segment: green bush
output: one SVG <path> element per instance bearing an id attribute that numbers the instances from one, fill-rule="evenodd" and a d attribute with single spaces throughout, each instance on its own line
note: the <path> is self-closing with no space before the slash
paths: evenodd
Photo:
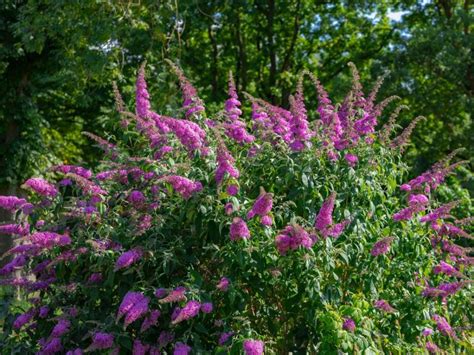
<path id="1" fill-rule="evenodd" d="M 455 153 L 407 184 L 407 170 L 401 154 L 414 124 L 394 138 L 396 112 L 382 128 L 375 130 L 383 110 L 391 99 L 374 104 L 380 80 L 365 98 L 354 66 L 354 84 L 343 104 L 333 105 L 318 80 L 309 74 L 318 94 L 317 118 L 307 118 L 301 79 L 288 111 L 252 97 L 252 119 L 242 120 L 240 103 L 231 78 L 225 109 L 211 119 L 205 117 L 204 105 L 179 68 L 174 66 L 184 95 L 183 120 L 162 116 L 151 110 L 142 66 L 137 79 L 136 113 L 127 112 L 116 89 L 117 105 L 121 118 L 113 144 L 101 138 L 88 134 L 106 153 L 97 173 L 75 166 L 63 165 L 52 168 L 59 182 L 52 184 L 40 178 L 30 179 L 22 186 L 31 193 L 29 199 L 0 196 L 0 206 L 15 212 L 19 224 L 3 226 L 1 230 L 17 236 L 17 245 L 8 253 L 16 257 L 1 270 L 5 287 L 17 287 L 27 306 L 13 302 L 3 324 L 2 349 L 12 353 L 27 352 L 80 354 L 84 351 L 145 354 L 170 353 L 242 353 L 251 354 L 270 353 L 417 353 L 438 347 L 451 353 L 472 350 L 469 331 L 471 286 L 468 250 L 452 242 L 472 238 L 461 227 L 471 221 L 462 214 L 471 207 L 468 193 L 454 192 L 463 199 L 449 203 L 450 190 L 442 185 L 446 176 L 462 163 L 449 164 Z"/>

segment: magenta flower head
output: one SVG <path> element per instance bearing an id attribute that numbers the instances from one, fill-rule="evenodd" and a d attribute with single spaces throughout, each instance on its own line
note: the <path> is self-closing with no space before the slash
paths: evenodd
<path id="1" fill-rule="evenodd" d="M 119 307 L 118 313 L 117 316 L 117 322 L 121 317 L 125 315 L 130 311 L 131 311 L 136 304 L 143 302 L 148 299 L 142 293 L 129 291 L 124 297 Z"/>
<path id="2" fill-rule="evenodd" d="M 229 202 L 224 206 L 224 208 L 226 215 L 231 215 L 233 213 L 234 209 L 233 203 Z"/>
<path id="3" fill-rule="evenodd" d="M 141 293 L 141 297 L 138 300 L 133 306 L 127 313 L 124 320 L 124 327 L 126 327 L 143 316 L 148 312 L 149 298 L 144 296 Z"/>
<path id="4" fill-rule="evenodd" d="M 225 333 L 221 333 L 219 338 L 218 343 L 221 347 L 222 346 L 236 333 L 232 332 L 223 332 Z"/>
<path id="5" fill-rule="evenodd" d="M 135 190 L 131 192 L 128 197 L 128 201 L 135 207 L 137 208 L 143 205 L 145 201 L 145 197 L 141 191 Z"/>
<path id="6" fill-rule="evenodd" d="M 55 246 L 64 246 L 70 244 L 72 242 L 69 236 L 65 235 L 58 234 L 53 232 L 36 232 L 29 237 L 32 243 L 37 246 L 43 248 L 49 249 Z"/>
<path id="7" fill-rule="evenodd" d="M 112 334 L 101 332 L 95 332 L 92 337 L 92 343 L 88 349 L 89 350 L 95 350 L 108 349 L 112 347 L 114 343 L 114 337 Z"/>
<path id="8" fill-rule="evenodd" d="M 234 196 L 238 193 L 239 189 L 237 185 L 232 184 L 227 187 L 226 191 L 230 196 Z"/>
<path id="9" fill-rule="evenodd" d="M 150 111 L 150 104 L 149 100 L 150 96 L 147 90 L 147 86 L 145 78 L 145 62 L 140 68 L 138 74 L 136 82 L 136 113 L 139 117 L 143 118 L 147 117 Z"/>
<path id="10" fill-rule="evenodd" d="M 263 342 L 259 340 L 248 339 L 243 342 L 243 349 L 246 355 L 260 355 L 264 354 L 264 344 Z"/>
<path id="11" fill-rule="evenodd" d="M 187 303 L 179 312 L 177 316 L 172 322 L 173 325 L 197 316 L 202 305 L 198 302 L 193 300 Z"/>
<path id="12" fill-rule="evenodd" d="M 38 194 L 45 197 L 54 197 L 58 194 L 58 190 L 51 184 L 45 180 L 41 178 L 30 178 L 24 183 L 24 187 L 32 190 Z"/>
<path id="13" fill-rule="evenodd" d="M 115 271 L 128 267 L 140 259 L 143 255 L 143 254 L 142 250 L 138 248 L 134 248 L 124 253 L 117 259 L 114 270 Z"/>
<path id="14" fill-rule="evenodd" d="M 430 328 L 426 328 L 422 331 L 422 335 L 426 337 L 432 335 L 434 333 L 432 329 Z"/>
<path id="15" fill-rule="evenodd" d="M 54 337 L 47 342 L 43 345 L 41 351 L 38 353 L 43 354 L 55 354 L 63 350 L 63 347 L 61 343 L 61 339 L 56 337 Z"/>
<path id="16" fill-rule="evenodd" d="M 7 210 L 11 212 L 13 212 L 17 210 L 26 204 L 28 203 L 25 199 L 16 197 L 17 196 L 0 196 L 0 208 L 2 208 Z"/>
<path id="17" fill-rule="evenodd" d="M 103 278 L 102 274 L 100 273 L 94 273 L 92 274 L 91 274 L 88 280 L 89 283 L 98 283 L 102 282 Z"/>
<path id="18" fill-rule="evenodd" d="M 199 182 L 195 182 L 184 177 L 175 175 L 166 177 L 166 181 L 172 185 L 173 189 L 181 195 L 185 199 L 189 199 L 193 194 L 202 190 L 202 184 Z"/>
<path id="19" fill-rule="evenodd" d="M 350 167 L 354 167 L 358 162 L 358 157 L 356 155 L 350 154 L 346 154 L 344 157 L 344 158 L 347 162 Z"/>
<path id="20" fill-rule="evenodd" d="M 263 217 L 267 215 L 271 210 L 273 205 L 273 194 L 269 193 L 267 193 L 262 189 L 260 195 L 255 202 L 251 210 L 248 212 L 247 217 L 248 219 L 252 219 L 253 217 L 257 215 Z"/>
<path id="21" fill-rule="evenodd" d="M 440 349 L 435 343 L 427 341 L 425 345 L 426 350 L 431 354 L 433 354 L 440 353 L 441 351 Z"/>
<path id="22" fill-rule="evenodd" d="M 6 224 L 4 225 L 0 225 L 0 234 L 14 235 L 23 236 L 28 234 L 29 232 L 29 224 L 24 225 L 14 224 Z"/>
<path id="23" fill-rule="evenodd" d="M 67 355 L 83 355 L 83 353 L 82 349 L 78 348 L 77 348 L 73 350 L 69 350 L 66 354 Z"/>
<path id="24" fill-rule="evenodd" d="M 149 349 L 150 347 L 150 345 L 143 344 L 139 339 L 135 339 L 133 345 L 133 355 L 145 355 Z"/>
<path id="25" fill-rule="evenodd" d="M 450 276 L 460 275 L 460 272 L 454 267 L 447 263 L 443 261 L 441 261 L 439 265 L 438 265 L 433 268 L 433 272 L 436 274 L 444 274 Z"/>
<path id="26" fill-rule="evenodd" d="M 393 237 L 386 237 L 377 241 L 374 245 L 371 251 L 371 255 L 374 256 L 378 256 L 384 254 L 386 254 L 389 250 L 391 244 L 394 239 Z"/>
<path id="27" fill-rule="evenodd" d="M 167 292 L 168 291 L 164 288 L 158 288 L 157 290 L 156 288 L 154 295 L 158 298 L 162 298 L 166 296 Z"/>
<path id="28" fill-rule="evenodd" d="M 312 247 L 314 243 L 313 239 L 310 237 L 309 233 L 300 226 L 297 225 L 291 226 L 288 226 L 277 235 L 275 239 L 275 243 L 280 255 L 286 255 L 288 250 L 295 250 L 301 246 L 308 249 Z"/>
<path id="29" fill-rule="evenodd" d="M 176 288 L 169 293 L 167 297 L 164 298 L 159 300 L 159 303 L 169 303 L 178 302 L 186 300 L 185 291 L 186 293 L 186 288 L 181 286 Z"/>
<path id="30" fill-rule="evenodd" d="M 387 313 L 392 313 L 396 311 L 387 301 L 383 300 L 379 300 L 374 303 L 375 308 L 376 308 L 383 311 Z"/>
<path id="31" fill-rule="evenodd" d="M 151 327 L 157 324 L 158 318 L 159 318 L 161 314 L 159 310 L 152 310 L 148 316 L 149 317 L 146 317 L 141 326 L 140 332 L 144 332 L 145 331 Z"/>
<path id="32" fill-rule="evenodd" d="M 269 215 L 267 215 L 262 217 L 260 222 L 261 222 L 262 225 L 267 226 L 271 226 L 273 224 L 273 220 L 271 216 Z"/>
<path id="33" fill-rule="evenodd" d="M 250 236 L 250 232 L 245 221 L 238 217 L 235 217 L 230 227 L 230 239 L 234 241 L 236 240 L 249 238 Z"/>
<path id="34" fill-rule="evenodd" d="M 201 307 L 201 311 L 204 313 L 208 314 L 212 312 L 213 308 L 213 304 L 210 302 L 206 302 L 208 303 L 203 303 Z"/>
<path id="35" fill-rule="evenodd" d="M 176 343 L 176 344 L 173 351 L 173 355 L 188 355 L 191 351 L 192 350 L 191 347 L 183 343 L 179 342 L 180 343 Z"/>
<path id="36" fill-rule="evenodd" d="M 160 346 L 160 347 L 164 347 L 175 339 L 173 333 L 166 331 L 161 331 L 159 335 L 158 342 Z"/>
<path id="37" fill-rule="evenodd" d="M 436 322 L 437 328 L 443 335 L 448 336 L 456 339 L 456 335 L 454 331 L 445 318 L 436 314 L 432 317 L 435 322 Z"/>
<path id="38" fill-rule="evenodd" d="M 224 277 L 222 277 L 217 286 L 216 286 L 219 290 L 224 292 L 227 291 L 230 284 L 230 280 L 228 278 Z"/>
<path id="39" fill-rule="evenodd" d="M 343 323 L 343 329 L 348 331 L 350 332 L 354 332 L 356 326 L 354 320 L 353 320 L 350 318 L 346 318 Z"/>
<path id="40" fill-rule="evenodd" d="M 315 228 L 321 231 L 332 225 L 333 221 L 332 219 L 332 215 L 335 203 L 336 197 L 336 193 L 332 192 L 328 199 L 325 200 L 316 218 L 315 223 Z"/>
<path id="41" fill-rule="evenodd" d="M 22 314 L 17 317 L 13 324 L 13 328 L 18 330 L 22 328 L 25 324 L 29 323 L 33 318 L 35 314 L 33 309 L 30 309 L 29 311 Z"/>
<path id="42" fill-rule="evenodd" d="M 60 337 L 68 332 L 69 332 L 71 324 L 69 320 L 65 319 L 60 319 L 53 329 L 51 333 L 51 336 L 54 337 Z"/>

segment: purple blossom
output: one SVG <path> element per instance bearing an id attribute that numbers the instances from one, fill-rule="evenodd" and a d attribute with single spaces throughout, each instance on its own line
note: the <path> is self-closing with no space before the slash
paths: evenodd
<path id="1" fill-rule="evenodd" d="M 127 326 L 140 318 L 148 312 L 149 298 L 142 295 L 141 296 L 141 297 L 130 309 L 127 313 L 124 320 L 124 327 L 128 327 Z"/>
<path id="2" fill-rule="evenodd" d="M 245 339 L 243 343 L 243 349 L 246 355 L 262 355 L 264 352 L 264 344 L 261 340 Z"/>
<path id="3" fill-rule="evenodd" d="M 343 323 L 343 329 L 352 332 L 354 332 L 356 326 L 354 320 L 350 318 L 345 318 L 344 322 Z"/>
<path id="4" fill-rule="evenodd" d="M 148 116 L 151 108 L 149 100 L 150 98 L 147 88 L 145 77 L 145 62 L 139 69 L 137 78 L 136 83 L 136 113 L 139 117 L 144 118 Z"/>
<path id="5" fill-rule="evenodd" d="M 236 240 L 249 238 L 250 236 L 250 232 L 244 220 L 243 220 L 239 217 L 235 217 L 230 227 L 230 239 L 234 241 Z"/>
<path id="6" fill-rule="evenodd" d="M 175 339 L 173 333 L 166 331 L 161 331 L 158 340 L 158 344 L 159 342 L 160 347 L 164 347 Z"/>
<path id="7" fill-rule="evenodd" d="M 388 303 L 388 302 L 382 299 L 383 300 L 379 300 L 374 303 L 375 308 L 376 308 L 385 312 L 390 313 L 397 311 Z"/>
<path id="8" fill-rule="evenodd" d="M 358 157 L 356 155 L 350 154 L 345 154 L 344 158 L 347 162 L 350 167 L 354 167 L 357 163 L 358 161 Z"/>
<path id="9" fill-rule="evenodd" d="M 29 228 L 30 228 L 29 224 L 22 225 L 16 224 L 7 224 L 3 225 L 0 225 L 0 234 L 14 235 L 23 236 L 27 235 L 29 232 Z"/>
<path id="10" fill-rule="evenodd" d="M 146 317 L 141 326 L 140 332 L 144 332 L 145 331 L 151 327 L 157 324 L 158 318 L 159 318 L 161 314 L 159 310 L 152 310 L 148 316 Z"/>
<path id="11" fill-rule="evenodd" d="M 41 306 L 39 310 L 39 314 L 38 314 L 40 318 L 46 318 L 49 312 L 49 307 L 47 306 Z"/>
<path id="12" fill-rule="evenodd" d="M 186 118 L 188 118 L 192 115 L 204 111 L 204 105 L 198 96 L 196 90 L 185 76 L 182 70 L 178 66 L 173 63 L 169 62 L 173 70 L 178 77 L 179 82 L 183 97 L 183 109 L 186 110 Z"/>
<path id="13" fill-rule="evenodd" d="M 436 322 L 437 326 L 437 328 L 443 335 L 448 336 L 456 339 L 456 335 L 454 331 L 449 324 L 445 318 L 436 314 L 432 317 L 435 322 Z"/>
<path id="14" fill-rule="evenodd" d="M 170 176 L 166 177 L 165 181 L 169 182 L 172 186 L 174 190 L 180 194 L 184 199 L 189 199 L 193 194 L 202 190 L 202 184 L 199 182 L 194 182 L 184 177 L 175 175 Z"/>
<path id="15" fill-rule="evenodd" d="M 128 267 L 137 261 L 143 256 L 143 252 L 140 248 L 135 248 L 125 252 L 117 259 L 114 270 L 115 271 Z"/>
<path id="16" fill-rule="evenodd" d="M 24 313 L 19 315 L 15 320 L 13 324 L 13 328 L 18 330 L 22 328 L 25 324 L 29 323 L 33 318 L 35 314 L 34 309 L 30 309 L 30 310 Z"/>
<path id="17" fill-rule="evenodd" d="M 273 205 L 273 194 L 262 191 L 259 196 L 256 200 L 251 210 L 248 212 L 247 217 L 248 219 L 252 219 L 253 217 L 257 215 L 262 217 L 267 215 L 271 210 Z"/>
<path id="18" fill-rule="evenodd" d="M 171 291 L 168 296 L 160 300 L 159 299 L 159 303 L 169 303 L 178 302 L 186 300 L 185 291 L 186 293 L 186 288 L 181 286 L 180 286 Z"/>
<path id="19" fill-rule="evenodd" d="M 139 339 L 135 339 L 133 345 L 133 355 L 145 355 L 149 349 L 150 347 L 150 345 L 146 345 L 142 343 Z"/>
<path id="20" fill-rule="evenodd" d="M 162 298 L 167 295 L 167 290 L 163 288 L 160 288 L 156 289 L 154 295 L 156 295 L 154 296 L 158 298 Z"/>
<path id="21" fill-rule="evenodd" d="M 69 327 L 70 329 L 71 324 L 69 320 L 62 318 L 64 319 L 60 319 L 56 325 L 54 327 L 51 333 L 51 336 L 54 337 L 60 337 L 70 331 Z"/>
<path id="22" fill-rule="evenodd" d="M 78 348 L 77 348 L 73 350 L 69 350 L 66 354 L 67 355 L 83 355 L 83 353 L 82 349 Z"/>
<path id="23" fill-rule="evenodd" d="M 227 291 L 230 284 L 230 280 L 228 278 L 224 277 L 223 276 L 219 282 L 216 287 L 221 291 L 225 292 L 226 291 Z"/>
<path id="24" fill-rule="evenodd" d="M 44 355 L 55 354 L 63 350 L 63 347 L 61 343 L 61 339 L 59 338 L 52 338 L 42 346 L 41 351 L 38 353 Z"/>
<path id="25" fill-rule="evenodd" d="M 449 264 L 443 261 L 441 261 L 439 265 L 438 265 L 433 268 L 433 272 L 436 274 L 444 274 L 450 276 L 458 276 L 461 274 L 460 273 L 456 268 Z"/>
<path id="26" fill-rule="evenodd" d="M 100 273 L 94 273 L 92 274 L 91 274 L 88 280 L 89 283 L 98 283 L 102 282 L 103 278 L 103 275 Z"/>
<path id="27" fill-rule="evenodd" d="M 377 241 L 374 245 L 371 251 L 371 255 L 374 256 L 378 256 L 384 254 L 386 254 L 389 250 L 391 244 L 394 239 L 393 237 L 386 237 Z"/>
<path id="28" fill-rule="evenodd" d="M 192 152 L 200 149 L 203 154 L 206 143 L 205 140 L 206 136 L 206 132 L 199 127 L 196 123 L 186 120 L 180 120 L 170 117 L 162 116 L 170 130 L 176 136 L 180 142 L 188 151 Z"/>
<path id="29" fill-rule="evenodd" d="M 212 312 L 213 310 L 213 304 L 209 302 L 205 303 L 204 302 L 201 306 L 201 311 L 204 313 L 208 314 Z"/>
<path id="30" fill-rule="evenodd" d="M 28 257 L 24 255 L 20 255 L 16 257 L 15 257 L 12 261 L 3 266 L 0 270 L 0 275 L 5 275 L 10 274 L 16 270 L 25 266 L 28 261 Z"/>
<path id="31" fill-rule="evenodd" d="M 49 249 L 55 246 L 62 246 L 70 244 L 72 242 L 69 236 L 65 235 L 58 234 L 53 232 L 36 232 L 30 236 L 30 239 L 33 244 L 39 247 Z"/>
<path id="32" fill-rule="evenodd" d="M 291 110 L 292 115 L 289 121 L 290 129 L 290 146 L 291 150 L 296 151 L 300 151 L 304 149 L 306 143 L 311 136 L 311 134 L 308 128 L 307 112 L 304 103 L 304 99 L 303 92 L 302 83 L 303 82 L 299 81 L 297 89 L 295 96 L 290 98 Z"/>
<path id="33" fill-rule="evenodd" d="M 123 316 L 129 312 L 136 304 L 141 302 L 147 299 L 142 293 L 129 291 L 124 297 L 119 307 L 119 308 L 117 316 L 117 321 Z"/>
<path id="34" fill-rule="evenodd" d="M 58 194 L 58 190 L 51 184 L 45 180 L 41 178 L 30 178 L 25 182 L 23 186 L 32 190 L 38 194 L 42 196 L 49 197 L 54 197 Z"/>
<path id="35" fill-rule="evenodd" d="M 443 205 L 437 208 L 430 213 L 420 218 L 421 223 L 422 222 L 432 222 L 443 218 L 448 216 L 450 211 L 459 203 L 458 201 L 454 201 Z"/>
<path id="36" fill-rule="evenodd" d="M 413 210 L 411 207 L 409 207 L 401 210 L 393 215 L 393 220 L 396 221 L 410 220 L 413 216 L 414 211 Z"/>
<path id="37" fill-rule="evenodd" d="M 227 215 L 231 215 L 233 213 L 234 209 L 233 203 L 229 202 L 224 206 L 225 214 Z"/>
<path id="38" fill-rule="evenodd" d="M 145 197 L 142 192 L 137 190 L 132 190 L 128 197 L 128 201 L 136 208 L 137 208 L 141 207 L 144 203 L 145 201 Z"/>
<path id="39" fill-rule="evenodd" d="M 425 347 L 428 352 L 432 354 L 440 353 L 441 351 L 437 345 L 435 343 L 428 341 L 427 343 L 426 341 Z"/>
<path id="40" fill-rule="evenodd" d="M 68 165 L 57 165 L 59 166 L 55 166 L 50 170 L 60 172 L 64 174 L 73 173 L 83 177 L 89 180 L 92 176 L 92 172 L 88 169 L 84 168 L 80 166 Z"/>
<path id="41" fill-rule="evenodd" d="M 236 179 L 239 178 L 240 174 L 239 170 L 235 166 L 235 160 L 222 142 L 218 144 L 217 155 L 217 168 L 215 177 L 217 185 L 220 185 L 224 179 L 225 175 L 229 174 L 227 175 Z"/>
<path id="42" fill-rule="evenodd" d="M 192 350 L 191 347 L 183 343 L 179 342 L 180 343 L 176 343 L 173 351 L 173 355 L 188 355 L 191 351 Z"/>
<path id="43" fill-rule="evenodd" d="M 13 212 L 17 210 L 26 204 L 27 202 L 25 199 L 16 197 L 17 196 L 0 196 L 0 208 L 6 209 L 7 210 L 11 212 Z"/>
<path id="44" fill-rule="evenodd" d="M 332 219 L 332 215 L 335 203 L 336 197 L 336 193 L 332 192 L 328 199 L 324 201 L 324 202 L 316 218 L 315 223 L 315 228 L 321 231 L 332 225 L 333 221 Z"/>
<path id="45" fill-rule="evenodd" d="M 434 333 L 432 329 L 430 328 L 426 328 L 422 331 L 422 335 L 426 337 L 432 335 Z"/>
<path id="46" fill-rule="evenodd" d="M 199 302 L 193 300 L 188 302 L 187 302 L 185 306 L 182 308 L 177 316 L 172 322 L 172 324 L 176 324 L 194 317 L 198 315 L 201 305 Z"/>
<path id="47" fill-rule="evenodd" d="M 93 350 L 108 349 L 112 347 L 114 343 L 114 337 L 112 334 L 101 332 L 95 332 L 92 337 L 92 343 L 90 347 L 89 346 L 89 350 Z"/>
<path id="48" fill-rule="evenodd" d="M 221 333 L 219 338 L 218 343 L 221 347 L 222 346 L 236 333 L 232 332 L 223 332 L 225 333 Z"/>
<path id="49" fill-rule="evenodd" d="M 238 186 L 234 184 L 232 184 L 227 187 L 226 191 L 228 195 L 233 196 L 237 195 L 237 194 L 239 190 Z"/>
<path id="50" fill-rule="evenodd" d="M 425 205 L 429 203 L 429 198 L 422 194 L 410 194 L 408 198 L 408 202 L 410 206 L 423 205 Z"/>
<path id="51" fill-rule="evenodd" d="M 275 241 L 278 250 L 281 255 L 286 255 L 288 250 L 294 250 L 301 246 L 308 249 L 312 247 L 314 243 L 308 232 L 303 229 L 302 227 L 297 225 L 293 226 L 288 226 L 276 236 Z"/>
<path id="52" fill-rule="evenodd" d="M 271 226 L 273 224 L 273 220 L 271 216 L 269 215 L 267 215 L 262 217 L 260 222 L 261 222 L 262 225 L 267 226 Z"/>

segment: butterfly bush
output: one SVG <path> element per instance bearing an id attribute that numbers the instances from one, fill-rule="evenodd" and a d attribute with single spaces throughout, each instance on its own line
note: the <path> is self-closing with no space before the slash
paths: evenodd
<path id="1" fill-rule="evenodd" d="M 457 150 L 417 177 L 410 176 L 402 155 L 419 117 L 398 135 L 396 119 L 404 106 L 395 107 L 387 120 L 385 112 L 397 97 L 376 101 L 383 77 L 366 96 L 354 64 L 350 66 L 354 78 L 349 92 L 339 104 L 332 99 L 315 74 L 303 72 L 286 108 L 238 91 L 231 74 L 223 112 L 208 116 L 197 90 L 174 63 L 171 70 L 177 75 L 184 102 L 173 117 L 161 115 L 149 95 L 145 64 L 138 69 L 134 107 L 128 108 L 114 85 L 118 114 L 110 120 L 121 128 L 107 139 L 84 133 L 105 152 L 102 162 L 94 171 L 79 165 L 56 165 L 43 176 L 26 180 L 21 196 L 0 196 L 0 208 L 13 214 L 15 220 L 0 226 L 2 238 L 14 238 L 14 245 L 4 256 L 0 285 L 13 296 L 6 317 L 2 319 L 0 344 L 6 353 L 79 354 L 88 352 L 120 354 L 281 353 L 469 353 L 470 301 L 472 294 L 471 217 L 466 213 L 472 205 L 464 193 L 448 188 L 449 176 L 464 162 L 456 160 Z"/>

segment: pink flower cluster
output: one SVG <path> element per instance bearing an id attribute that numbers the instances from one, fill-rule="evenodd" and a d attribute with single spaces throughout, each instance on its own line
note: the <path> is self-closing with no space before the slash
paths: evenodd
<path id="1" fill-rule="evenodd" d="M 301 246 L 308 249 L 312 247 L 315 241 L 314 236 L 310 236 L 308 232 L 304 230 L 305 229 L 297 225 L 291 226 L 292 225 L 285 227 L 275 239 L 276 246 L 278 250 L 281 255 L 286 255 L 288 250 L 294 250 Z"/>
<path id="2" fill-rule="evenodd" d="M 315 220 L 315 227 L 321 234 L 325 238 L 329 236 L 335 238 L 339 237 L 342 233 L 347 225 L 349 224 L 349 220 L 345 220 L 337 224 L 333 224 L 333 220 L 332 216 L 336 199 L 336 194 L 334 191 L 324 202 Z"/>

